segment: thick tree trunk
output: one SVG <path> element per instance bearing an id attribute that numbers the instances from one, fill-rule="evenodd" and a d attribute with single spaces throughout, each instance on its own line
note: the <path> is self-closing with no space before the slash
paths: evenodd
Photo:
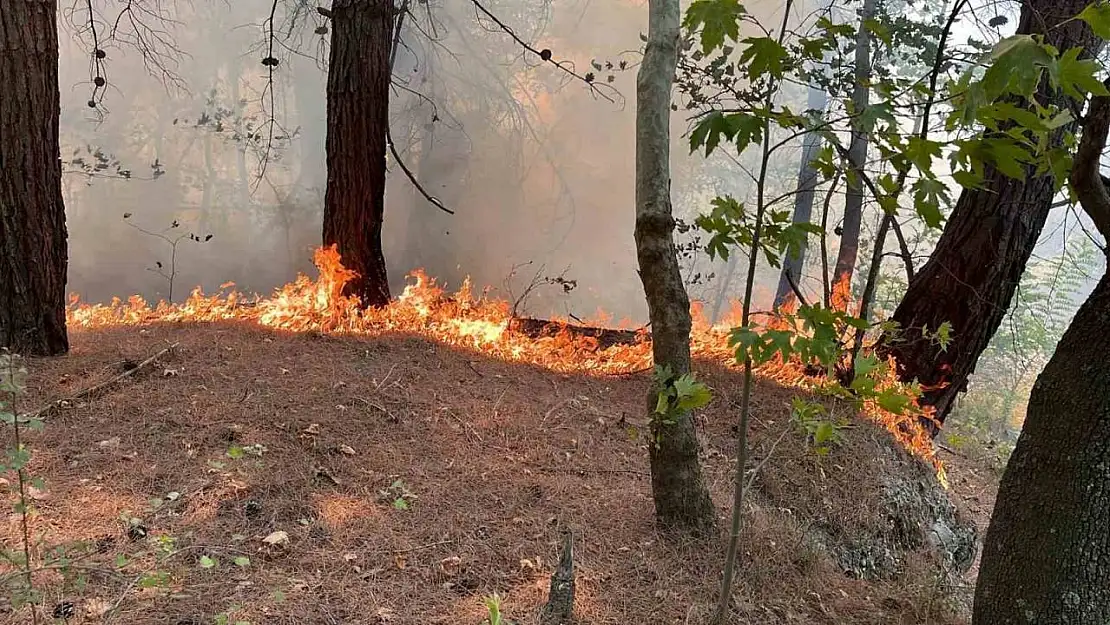
<path id="1" fill-rule="evenodd" d="M 0 16 L 0 110 L 0 345 L 26 355 L 57 355 L 69 350 L 65 318 L 67 267 L 67 234 L 61 183 L 61 162 L 59 156 L 59 114 L 57 0 L 4 0 Z"/>
<path id="2" fill-rule="evenodd" d="M 869 82 L 871 77 L 870 32 L 864 24 L 874 13 L 876 0 L 864 0 L 860 13 L 860 23 L 857 35 L 854 67 L 855 85 L 852 98 L 851 140 L 847 155 L 850 168 L 855 172 L 863 172 L 869 144 L 869 136 L 861 126 L 860 115 L 868 107 L 870 98 Z M 849 174 L 847 178 L 847 188 L 839 249 L 834 271 L 832 283 L 837 286 L 845 282 L 850 285 L 858 255 L 864 196 L 864 184 L 861 174 Z"/>
<path id="3" fill-rule="evenodd" d="M 344 266 L 359 275 L 347 285 L 346 294 L 358 296 L 366 306 L 383 306 L 389 303 L 390 295 L 381 238 L 383 221 L 386 174 L 386 134 L 388 122 L 390 75 L 390 58 L 395 12 L 392 0 L 335 0 L 331 9 L 332 32 L 327 87 L 327 122 L 326 157 L 328 173 L 324 212 L 323 239 L 325 245 L 336 244 Z"/>
<path id="4" fill-rule="evenodd" d="M 656 366 L 669 366 L 676 376 L 690 372 L 691 361 L 689 341 L 691 328 L 690 302 L 680 272 L 673 236 L 675 226 L 670 197 L 670 132 L 671 92 L 675 75 L 681 10 L 679 0 L 649 0 L 649 32 L 644 58 L 637 76 L 636 151 L 636 211 L 635 238 L 640 276 L 644 287 L 653 334 L 653 355 Z M 657 519 L 661 527 L 704 535 L 715 525 L 715 512 L 701 473 L 698 455 L 699 450 L 694 423 L 689 414 L 681 414 L 672 425 L 652 418 L 652 442 L 649 446 L 653 493 Z M 655 403 L 654 390 L 648 402 L 650 415 Z"/>
<path id="5" fill-rule="evenodd" d="M 1051 175 L 1036 176 L 1030 168 L 1024 181 L 1011 178 L 988 166 L 982 188 L 963 191 L 929 261 L 916 273 L 892 318 L 901 327 L 897 334 L 884 336 L 881 352 L 896 357 L 900 376 L 907 381 L 917 379 L 925 388 L 921 403 L 935 407 L 937 420 L 942 424 L 986 347 L 1009 309 L 1011 300 L 1047 218 L 1055 192 L 1054 181 Z M 1023 6 L 1017 33 L 1044 35 L 1045 41 L 1062 51 L 1083 46 L 1085 58 L 1097 54 L 1104 44 L 1084 22 L 1071 19 L 1086 7 L 1088 0 L 1027 0 Z M 953 339 L 945 350 L 921 335 L 923 330 L 934 331 L 945 322 L 951 323 Z M 1074 101 L 1043 86 L 1037 97 L 1041 103 L 1073 108 L 1076 118 L 1080 117 Z M 1053 146 L 1061 145 L 1065 134 L 1075 132 L 1074 122 L 1053 135 Z"/>
<path id="6" fill-rule="evenodd" d="M 1110 276 L 1104 276 L 1078 312 L 1033 388 L 1023 430 L 1002 479 L 990 527 L 986 537 L 976 591 L 974 625 L 1058 625 L 1110 623 L 1110 450 L 1110 369 L 1105 360 L 1110 351 Z"/>

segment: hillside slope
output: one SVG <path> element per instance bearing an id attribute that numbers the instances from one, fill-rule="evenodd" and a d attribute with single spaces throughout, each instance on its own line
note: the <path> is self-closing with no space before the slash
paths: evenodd
<path id="1" fill-rule="evenodd" d="M 715 600 L 725 536 L 705 544 L 675 545 L 655 533 L 642 428 L 648 374 L 569 375 L 497 359 L 410 335 L 350 337 L 268 330 L 243 321 L 76 330 L 70 356 L 30 362 L 29 390 L 22 409 L 46 403 L 112 377 L 173 343 L 178 347 L 96 397 L 68 403 L 47 417 L 45 432 L 31 434 L 32 473 L 45 477 L 46 493 L 36 492 L 34 530 L 44 531 L 49 546 L 87 540 L 88 548 L 73 550 L 86 585 L 63 585 L 55 569 L 38 574 L 48 612 L 57 602 L 72 601 L 86 622 L 100 622 L 108 609 L 115 623 L 213 624 L 226 614 L 232 623 L 475 623 L 485 618 L 480 598 L 495 591 L 505 598 L 504 613 L 518 623 L 536 623 L 563 530 L 575 532 L 580 623 L 695 623 Z M 883 429 L 861 421 L 844 430 L 844 444 L 820 459 L 789 422 L 789 400 L 796 392 L 762 380 L 754 393 L 752 437 L 754 490 L 747 507 L 742 571 L 736 593 L 737 623 L 959 623 L 968 591 L 958 583 L 974 552 L 970 523 L 945 499 L 929 469 L 897 447 Z M 732 487 L 735 407 L 740 375 L 703 361 L 699 372 L 715 390 L 715 401 L 698 415 L 707 474 L 724 526 Z M 0 531 L 5 548 L 15 547 L 20 531 L 14 519 Z M 0 607 L 0 622 L 26 622 L 27 613 Z M 261 539 L 285 531 L 285 544 L 269 547 Z M 147 532 L 129 532 L 123 516 Z"/>

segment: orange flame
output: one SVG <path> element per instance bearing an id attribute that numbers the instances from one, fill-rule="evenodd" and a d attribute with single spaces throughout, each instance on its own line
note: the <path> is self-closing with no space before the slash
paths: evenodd
<path id="1" fill-rule="evenodd" d="M 70 327 L 91 329 L 168 322 L 208 322 L 232 320 L 256 323 L 265 327 L 294 332 L 314 331 L 344 334 L 377 335 L 399 332 L 420 334 L 441 342 L 476 350 L 497 358 L 541 366 L 555 371 L 609 374 L 650 370 L 652 359 L 649 336 L 637 342 L 599 349 L 597 339 L 569 333 L 565 325 L 559 330 L 536 339 L 511 329 L 511 307 L 507 301 L 475 297 L 468 278 L 455 294 L 448 294 L 420 269 L 409 275 L 414 280 L 393 303 L 381 309 L 362 309 L 357 299 L 342 295 L 343 286 L 356 274 L 344 267 L 334 246 L 317 249 L 313 257 L 320 274 L 315 280 L 302 274 L 267 298 L 247 299 L 226 283 L 217 294 L 206 295 L 197 287 L 183 304 L 160 302 L 153 307 L 140 296 L 132 296 L 125 302 L 116 297 L 108 304 L 82 304 L 75 295 L 66 313 Z M 728 342 L 730 326 L 737 323 L 739 308 L 734 302 L 727 322 L 712 325 L 706 320 L 699 305 L 692 308 L 696 320 L 691 338 L 692 351 L 699 357 L 736 368 L 735 352 Z M 877 405 L 864 405 L 863 414 L 886 427 L 911 451 L 941 468 L 934 455 L 931 440 L 917 424 L 915 418 L 890 414 Z M 808 374 L 804 365 L 779 359 L 758 367 L 760 375 L 784 385 L 813 388 L 825 382 Z M 886 385 L 898 385 L 892 365 Z M 766 322 L 769 327 L 784 323 L 779 317 Z M 838 287 L 845 307 L 848 302 L 845 289 Z M 603 322 L 611 318 L 600 310 L 596 316 Z"/>

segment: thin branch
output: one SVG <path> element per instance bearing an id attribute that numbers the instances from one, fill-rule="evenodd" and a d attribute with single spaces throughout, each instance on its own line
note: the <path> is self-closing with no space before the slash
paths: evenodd
<path id="1" fill-rule="evenodd" d="M 1110 244 L 1110 192 L 1104 184 L 1099 170 L 1102 150 L 1106 146 L 1108 134 L 1110 130 L 1110 96 L 1096 96 L 1091 98 L 1089 109 L 1083 121 L 1083 130 L 1069 180 L 1079 199 L 1082 207 L 1106 242 Z M 1103 83 L 1110 88 L 1110 79 Z"/>
<path id="2" fill-rule="evenodd" d="M 542 60 L 554 66 L 566 74 L 584 83 L 590 88 L 591 92 L 598 95 L 611 103 L 617 104 L 617 98 L 603 91 L 594 78 L 577 73 L 569 62 L 555 60 L 550 49 L 539 50 L 521 38 L 513 29 L 498 18 L 478 0 L 470 0 L 476 10 L 486 17 L 524 49 L 534 54 Z M 620 93 L 614 88 L 609 88 L 619 97 Z"/>
<path id="3" fill-rule="evenodd" d="M 21 415 L 20 419 L 45 419 L 65 404 L 92 397 L 106 389 L 132 376 L 148 367 L 159 358 L 177 348 L 179 343 L 175 343 L 154 354 L 123 373 L 115 377 L 82 390 L 69 396 L 55 400 L 31 413 Z"/>

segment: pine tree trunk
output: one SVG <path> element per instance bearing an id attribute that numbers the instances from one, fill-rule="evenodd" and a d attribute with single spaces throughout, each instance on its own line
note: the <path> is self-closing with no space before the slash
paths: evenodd
<path id="1" fill-rule="evenodd" d="M 59 355 L 69 350 L 65 321 L 67 267 L 67 234 L 62 190 L 59 138 L 60 96 L 58 82 L 57 0 L 4 0 L 0 16 L 0 112 L 0 345 L 25 355 Z"/>
<path id="2" fill-rule="evenodd" d="M 649 32 L 644 58 L 637 76 L 636 151 L 636 209 L 635 238 L 640 276 L 644 287 L 652 329 L 654 363 L 658 366 L 669 366 L 675 375 L 683 375 L 691 369 L 690 340 L 691 323 L 690 304 L 680 272 L 673 236 L 675 225 L 670 196 L 670 128 L 671 92 L 675 76 L 681 10 L 679 0 L 649 0 Z M 715 511 L 703 479 L 698 457 L 699 449 L 693 420 L 689 414 L 681 414 L 672 425 L 652 418 L 652 442 L 649 447 L 653 494 L 658 522 L 664 528 L 705 535 L 715 524 Z M 655 404 L 654 388 L 648 402 L 650 415 Z"/>
<path id="3" fill-rule="evenodd" d="M 395 12 L 392 0 L 335 0 L 331 9 L 332 34 L 327 85 L 327 124 L 326 157 L 328 174 L 324 213 L 323 240 L 325 245 L 336 244 L 344 266 L 358 274 L 357 278 L 347 285 L 346 294 L 358 296 L 366 306 L 383 306 L 389 303 L 390 295 L 381 238 L 383 222 L 386 173 L 386 136 L 389 110 L 390 58 Z"/>
<path id="4" fill-rule="evenodd" d="M 881 352 L 895 357 L 903 381 L 918 380 L 925 388 L 921 403 L 935 407 L 937 420 L 942 423 L 967 385 L 967 379 L 1010 307 L 1011 300 L 1046 221 L 1055 192 L 1053 177 L 1046 175 L 1036 176 L 1030 167 L 1024 180 L 1011 179 L 988 165 L 981 189 L 963 190 L 929 261 L 916 273 L 892 318 L 901 327 L 898 334 L 885 336 Z M 1071 19 L 1088 5 L 1087 0 L 1026 0 L 1016 32 L 1027 34 L 1043 34 L 1047 43 L 1062 51 L 1078 46 L 1085 48 L 1084 57 L 1096 55 L 1105 43 L 1083 22 Z M 1043 85 L 1037 96 L 1040 103 L 1072 108 L 1076 118 L 1080 117 L 1075 102 Z M 922 336 L 922 330 L 934 331 L 945 322 L 951 323 L 953 339 L 945 350 Z M 1062 145 L 1064 134 L 1076 131 L 1074 122 L 1053 135 L 1053 148 Z"/>
<path id="5" fill-rule="evenodd" d="M 1032 390 L 1023 431 L 1003 476 L 983 553 L 976 591 L 974 625 L 1058 625 L 1110 623 L 1110 458 L 1110 368 L 1105 361 L 1110 351 L 1110 276 L 1104 276 L 1079 310 Z"/>
<path id="6" fill-rule="evenodd" d="M 857 35 L 854 65 L 855 85 L 852 98 L 851 140 L 847 155 L 850 168 L 856 172 L 863 172 L 867 156 L 869 137 L 861 126 L 860 115 L 868 107 L 870 98 L 869 83 L 871 75 L 870 33 L 864 22 L 872 17 L 875 9 L 875 0 L 864 0 L 860 13 L 860 23 Z M 864 184 L 861 175 L 848 175 L 843 220 L 841 226 L 841 236 L 837 259 L 834 269 L 832 284 L 839 285 L 846 282 L 850 285 L 858 255 L 864 196 Z"/>

